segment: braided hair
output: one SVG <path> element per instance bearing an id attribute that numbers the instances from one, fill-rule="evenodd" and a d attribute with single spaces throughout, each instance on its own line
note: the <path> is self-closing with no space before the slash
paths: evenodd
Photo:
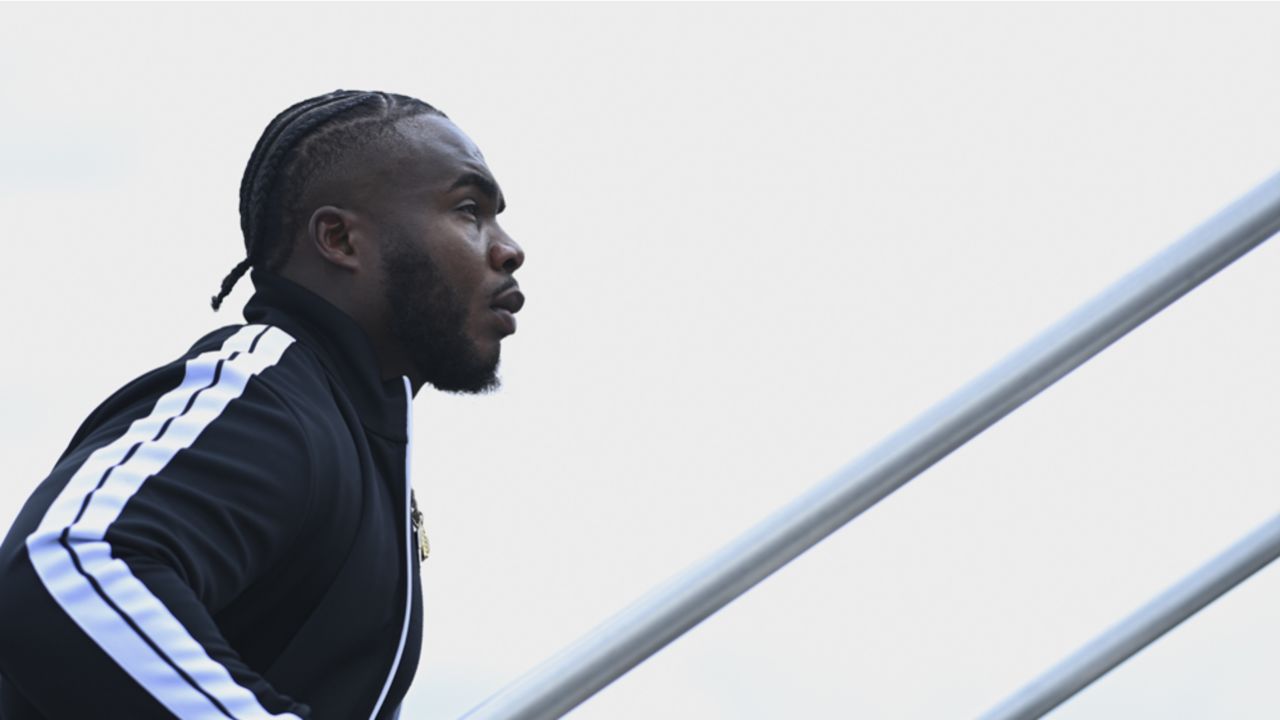
<path id="1" fill-rule="evenodd" d="M 378 139 L 391 136 L 396 122 L 404 118 L 425 114 L 447 117 L 429 104 L 411 97 L 391 93 L 339 90 L 296 103 L 276 116 L 261 135 L 248 161 L 240 188 L 240 218 L 247 256 L 222 280 L 220 292 L 211 299 L 215 312 L 237 282 L 251 266 L 277 270 L 289 258 L 296 230 L 308 220 L 301 202 L 311 182 L 352 152 Z"/>

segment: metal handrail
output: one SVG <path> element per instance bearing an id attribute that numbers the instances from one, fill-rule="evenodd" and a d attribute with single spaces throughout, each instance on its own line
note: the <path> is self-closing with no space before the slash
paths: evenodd
<path id="1" fill-rule="evenodd" d="M 1209 562 L 1088 643 L 983 715 L 980 720 L 1028 720 L 1042 716 L 1108 672 L 1280 556 L 1280 514 L 1271 519 Z"/>
<path id="2" fill-rule="evenodd" d="M 664 584 L 474 708 L 465 718 L 529 720 L 559 717 L 929 467 L 1208 278 L 1280 230 L 1280 174 L 1270 178 L 973 381 L 714 554 Z"/>

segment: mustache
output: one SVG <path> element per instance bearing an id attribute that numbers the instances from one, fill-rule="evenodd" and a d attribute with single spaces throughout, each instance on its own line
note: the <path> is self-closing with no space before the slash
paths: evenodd
<path id="1" fill-rule="evenodd" d="M 514 278 L 509 278 L 501 284 L 493 293 L 493 297 L 496 297 L 512 289 L 520 287 L 518 283 Z"/>

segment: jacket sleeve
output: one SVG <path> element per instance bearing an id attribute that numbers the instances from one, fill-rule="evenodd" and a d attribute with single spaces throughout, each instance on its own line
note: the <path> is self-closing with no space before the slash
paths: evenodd
<path id="1" fill-rule="evenodd" d="M 77 448 L 66 454 L 26 504 L 0 550 L 0 665 L 6 692 L 15 692 L 45 717 L 304 718 L 310 709 L 275 690 L 229 646 L 215 621 L 215 610 L 228 604 L 291 551 L 310 498 L 310 454 L 304 430 L 290 407 L 265 384 L 293 339 L 278 329 L 250 325 L 229 337 L 220 348 L 190 358 L 173 374 L 177 386 L 101 424 Z"/>

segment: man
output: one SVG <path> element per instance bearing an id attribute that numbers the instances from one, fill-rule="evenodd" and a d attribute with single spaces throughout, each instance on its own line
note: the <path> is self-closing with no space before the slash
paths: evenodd
<path id="1" fill-rule="evenodd" d="M 339 91 L 296 104 L 272 120 L 252 153 L 241 187 L 240 213 L 248 257 L 225 279 L 214 308 L 250 266 L 256 292 L 244 310 L 249 324 L 225 327 L 202 338 L 181 359 L 142 375 L 109 398 L 87 418 L 54 468 L 26 503 L 0 549 L 0 718 L 395 718 L 418 662 L 421 631 L 418 564 L 427 551 L 409 481 L 412 396 L 427 382 L 445 391 L 480 392 L 495 388 L 501 338 L 511 334 L 524 299 L 512 275 L 523 264 L 523 251 L 496 223 L 506 203 L 477 147 L 440 112 L 417 99 L 379 92 Z"/>

